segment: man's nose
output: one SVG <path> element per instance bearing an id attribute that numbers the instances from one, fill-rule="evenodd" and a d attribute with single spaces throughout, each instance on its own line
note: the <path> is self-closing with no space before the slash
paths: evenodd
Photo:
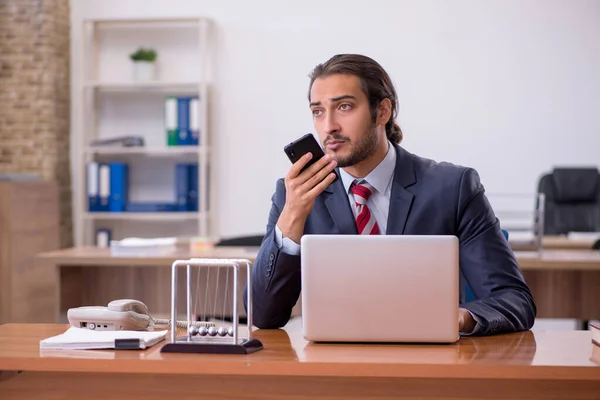
<path id="1" fill-rule="evenodd" d="M 324 133 L 330 135 L 330 134 L 334 134 L 340 131 L 340 127 L 335 117 L 335 113 L 327 113 L 324 120 Z"/>

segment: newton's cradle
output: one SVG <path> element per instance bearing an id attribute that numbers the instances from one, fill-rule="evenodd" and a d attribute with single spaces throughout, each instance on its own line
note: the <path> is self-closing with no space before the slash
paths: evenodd
<path id="1" fill-rule="evenodd" d="M 161 352 L 174 353 L 248 354 L 264 348 L 258 339 L 252 338 L 252 290 L 251 273 L 252 263 L 246 259 L 203 259 L 193 258 L 188 260 L 177 260 L 172 264 L 171 275 L 171 321 L 177 321 L 177 273 L 179 268 L 186 267 L 186 277 L 187 333 L 182 336 L 177 336 L 177 324 L 172 324 L 168 343 L 161 348 Z M 200 290 L 201 276 L 206 277 L 205 292 L 202 302 L 202 312 L 200 316 L 200 321 L 207 321 L 209 304 L 213 297 L 209 295 L 209 285 L 211 273 L 215 276 L 217 284 L 214 291 L 214 298 L 212 316 L 216 316 L 217 297 L 219 293 L 219 276 L 224 269 L 225 281 L 222 322 L 225 318 L 225 311 L 230 297 L 232 302 L 232 326 L 216 326 L 211 322 L 197 322 L 191 317 L 196 314 Z M 247 335 L 240 337 L 239 332 L 238 287 L 238 276 L 242 267 L 246 268 L 247 280 L 246 305 L 247 311 Z M 194 309 L 192 313 L 192 267 L 197 271 L 197 280 L 194 305 Z M 229 280 L 230 272 L 232 272 L 232 293 L 229 294 Z"/>

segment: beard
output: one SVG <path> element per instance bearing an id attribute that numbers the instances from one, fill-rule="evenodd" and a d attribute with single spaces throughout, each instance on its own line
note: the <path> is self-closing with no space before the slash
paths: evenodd
<path id="1" fill-rule="evenodd" d="M 343 168 L 352 166 L 363 161 L 369 157 L 375 152 L 378 142 L 377 132 L 375 124 L 371 124 L 362 137 L 357 141 L 353 143 L 349 138 L 337 133 L 335 134 L 328 135 L 323 142 L 325 148 L 328 141 L 333 140 L 342 140 L 346 142 L 350 145 L 350 154 L 344 157 L 332 155 L 332 158 L 335 159 L 339 168 Z"/>

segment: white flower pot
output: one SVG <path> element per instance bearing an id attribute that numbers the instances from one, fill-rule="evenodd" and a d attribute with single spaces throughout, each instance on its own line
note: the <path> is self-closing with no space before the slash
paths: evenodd
<path id="1" fill-rule="evenodd" d="M 152 62 L 142 61 L 134 61 L 133 64 L 133 79 L 136 81 L 151 81 L 156 79 L 156 63 Z"/>

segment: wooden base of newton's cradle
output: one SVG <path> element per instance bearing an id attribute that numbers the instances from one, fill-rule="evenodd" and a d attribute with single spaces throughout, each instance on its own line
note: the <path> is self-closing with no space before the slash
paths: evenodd
<path id="1" fill-rule="evenodd" d="M 212 342 L 203 343 L 199 340 L 194 340 L 186 341 L 188 338 L 182 338 L 173 343 L 168 343 L 161 348 L 161 352 L 170 353 L 185 353 L 208 354 L 250 354 L 262 349 L 263 349 L 262 343 L 257 339 L 253 338 L 249 340 L 244 340 L 238 344 L 228 343 L 218 343 Z"/>

